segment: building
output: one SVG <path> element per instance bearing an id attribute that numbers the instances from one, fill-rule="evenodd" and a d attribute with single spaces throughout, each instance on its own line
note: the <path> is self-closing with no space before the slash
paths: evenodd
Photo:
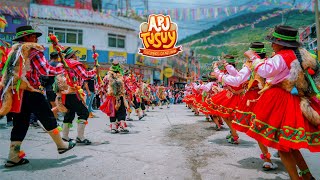
<path id="1" fill-rule="evenodd" d="M 104 14 L 90 10 L 85 5 L 86 9 L 79 9 L 47 5 L 39 4 L 30 4 L 30 24 L 44 34 L 39 39 L 39 43 L 44 45 L 47 48 L 44 55 L 48 58 L 49 54 L 53 51 L 51 44 L 46 41 L 49 33 L 55 34 L 58 38 L 61 45 L 72 48 L 79 51 L 80 62 L 82 61 L 90 66 L 95 62 L 92 58 L 92 45 L 95 45 L 97 53 L 99 54 L 99 62 L 101 66 L 101 75 L 105 74 L 112 61 L 117 60 L 126 67 L 130 65 L 134 65 L 136 53 L 138 52 L 139 40 L 138 31 L 140 23 L 134 20 L 127 18 Z"/>
<path id="2" fill-rule="evenodd" d="M 300 41 L 306 49 L 312 50 L 317 48 L 317 40 L 316 31 L 316 27 L 315 23 L 309 26 L 308 26 L 301 31 L 299 35 Z"/>
<path id="3" fill-rule="evenodd" d="M 4 40 L 12 45 L 12 40 L 15 36 L 16 28 L 20 26 L 27 25 L 28 9 L 28 5 L 29 7 L 30 0 L 20 0 L 12 1 L 4 0 L 0 0 L 1 7 L 0 10 L 0 16 L 3 16 L 6 20 L 8 24 L 7 25 L 3 30 L 0 29 L 3 32 L 0 32 L 0 38 Z"/>

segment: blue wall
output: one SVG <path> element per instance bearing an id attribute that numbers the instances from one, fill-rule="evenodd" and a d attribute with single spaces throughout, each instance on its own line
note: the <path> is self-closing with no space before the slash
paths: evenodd
<path id="1" fill-rule="evenodd" d="M 99 62 L 103 63 L 107 63 L 109 58 L 108 51 L 98 50 L 96 50 L 99 55 L 98 60 Z M 94 62 L 93 58 L 92 57 L 93 53 L 92 50 L 87 50 L 87 62 Z"/>
<path id="2" fill-rule="evenodd" d="M 127 56 L 127 64 L 135 64 L 135 54 L 128 53 Z"/>
<path id="3" fill-rule="evenodd" d="M 13 17 L 9 15 L 5 15 L 5 18 L 8 24 L 7 25 L 5 28 L 4 32 L 14 32 L 14 33 L 16 32 L 16 28 L 22 26 L 27 25 L 27 20 L 23 18 L 19 17 Z M 13 24 L 13 19 L 15 18 L 20 19 L 21 23 L 19 24 Z"/>

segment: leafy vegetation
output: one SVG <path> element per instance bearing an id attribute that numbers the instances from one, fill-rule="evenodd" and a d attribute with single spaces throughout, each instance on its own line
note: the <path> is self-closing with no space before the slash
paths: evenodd
<path id="1" fill-rule="evenodd" d="M 191 49 L 194 49 L 195 53 L 199 55 L 200 63 L 211 63 L 212 58 L 205 58 L 201 55 L 217 56 L 221 55 L 222 52 L 234 55 L 238 58 L 238 64 L 242 64 L 244 60 L 243 54 L 248 48 L 251 42 L 258 41 L 265 42 L 267 50 L 267 54 L 271 54 L 272 50 L 269 43 L 264 40 L 265 36 L 269 34 L 275 26 L 282 23 L 293 27 L 300 28 L 310 25 L 314 22 L 314 17 L 313 13 L 308 11 L 302 12 L 299 10 L 294 10 L 283 14 L 260 22 L 256 24 L 252 27 L 250 26 L 238 29 L 225 33 L 218 34 L 209 38 L 205 41 L 200 41 L 192 44 Z M 215 31 L 220 31 L 226 29 L 235 25 L 244 24 L 251 24 L 261 17 L 267 14 L 271 14 L 280 9 L 275 9 L 271 10 L 257 13 L 249 13 L 241 15 L 237 17 L 231 18 L 197 34 L 188 37 L 177 43 L 182 44 L 195 40 L 208 37 Z M 216 45 L 212 47 L 202 47 L 205 46 L 209 46 Z M 215 46 L 219 44 L 219 47 Z"/>

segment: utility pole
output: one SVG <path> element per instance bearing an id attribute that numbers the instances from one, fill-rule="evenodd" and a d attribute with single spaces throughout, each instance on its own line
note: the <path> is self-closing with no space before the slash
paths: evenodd
<path id="1" fill-rule="evenodd" d="M 129 9 L 130 7 L 129 0 L 126 0 L 126 16 L 130 15 L 129 14 Z"/>
<path id="2" fill-rule="evenodd" d="M 319 13 L 318 0 L 315 0 L 315 5 L 314 3 L 315 7 L 314 6 L 315 14 L 315 19 L 316 27 L 317 43 L 317 56 L 319 61 L 320 55 L 320 32 L 319 17 Z"/>

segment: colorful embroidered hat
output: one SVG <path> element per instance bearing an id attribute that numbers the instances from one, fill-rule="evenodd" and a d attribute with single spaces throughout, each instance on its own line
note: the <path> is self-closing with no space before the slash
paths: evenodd
<path id="1" fill-rule="evenodd" d="M 262 58 L 264 58 L 266 54 L 266 48 L 265 48 L 263 43 L 261 42 L 252 42 L 249 49 L 254 51 Z"/>
<path id="2" fill-rule="evenodd" d="M 299 37 L 298 33 L 298 29 L 296 29 L 290 26 L 279 25 L 274 28 L 274 32 L 270 35 L 266 36 L 266 38 L 265 39 L 273 43 L 278 44 L 282 46 L 289 47 L 300 47 L 302 43 L 298 42 Z"/>
<path id="3" fill-rule="evenodd" d="M 110 66 L 110 71 L 117 72 L 115 73 L 120 72 L 123 76 L 124 73 L 122 68 L 121 67 L 120 63 L 117 61 L 113 61 L 112 64 L 111 68 Z"/>
<path id="4" fill-rule="evenodd" d="M 74 54 L 78 54 L 80 52 L 77 50 L 74 51 L 74 49 L 73 51 L 71 47 L 67 47 L 62 53 L 66 54 L 65 55 L 66 60 L 67 59 L 71 58 Z"/>
<path id="5" fill-rule="evenodd" d="M 16 35 L 14 39 L 11 41 L 23 41 L 23 37 L 34 34 L 36 34 L 37 37 L 39 37 L 43 34 L 41 32 L 37 32 L 31 27 L 33 26 L 21 26 L 17 28 L 16 29 Z"/>
<path id="6" fill-rule="evenodd" d="M 223 58 L 224 59 L 225 59 L 227 63 L 234 63 L 232 64 L 236 63 L 235 58 L 234 56 L 227 54 L 228 55 L 224 55 Z"/>

